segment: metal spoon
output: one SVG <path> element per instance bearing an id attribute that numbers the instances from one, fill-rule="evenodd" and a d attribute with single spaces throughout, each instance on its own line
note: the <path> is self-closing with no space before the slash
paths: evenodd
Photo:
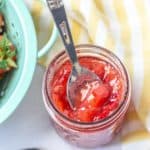
<path id="1" fill-rule="evenodd" d="M 79 64 L 77 56 L 74 45 L 71 34 L 65 10 L 62 0 L 47 0 L 47 3 L 50 10 L 54 19 L 56 25 L 58 29 L 63 42 L 67 52 L 70 58 L 72 65 L 72 70 L 67 83 L 67 94 L 69 103 L 72 108 L 73 109 L 77 108 L 76 107 L 80 102 L 77 101 L 76 96 L 76 91 L 79 92 L 78 90 L 79 90 L 82 85 L 83 84 L 87 84 L 95 81 L 101 83 L 101 81 L 99 77 L 95 74 L 86 68 L 83 67 Z M 86 97 L 87 95 L 83 96 Z"/>

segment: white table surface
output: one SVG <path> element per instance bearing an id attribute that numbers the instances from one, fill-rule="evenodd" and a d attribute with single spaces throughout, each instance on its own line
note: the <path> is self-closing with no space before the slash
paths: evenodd
<path id="1" fill-rule="evenodd" d="M 64 142 L 55 132 L 53 128 L 50 123 L 48 114 L 45 109 L 42 98 L 41 88 L 43 75 L 44 71 L 40 66 L 37 66 L 32 83 L 26 95 L 19 106 L 16 110 L 5 122 L 0 125 L 0 150 L 21 150 L 21 149 L 29 147 L 30 148 L 34 147 L 41 148 L 41 150 L 82 150 L 79 148 L 77 148 L 70 145 Z M 98 148 L 95 150 L 121 150 L 120 144 L 118 142 L 114 142 L 114 144 L 110 144 L 110 145 L 102 148 Z"/>

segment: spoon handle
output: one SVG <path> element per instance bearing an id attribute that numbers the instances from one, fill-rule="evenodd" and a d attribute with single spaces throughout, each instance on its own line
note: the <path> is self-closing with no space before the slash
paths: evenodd
<path id="1" fill-rule="evenodd" d="M 54 19 L 56 25 L 58 29 L 61 36 L 63 42 L 65 46 L 67 52 L 71 60 L 73 65 L 77 64 L 78 60 L 77 61 L 77 56 L 76 54 L 74 45 L 70 30 L 68 22 L 66 15 L 65 9 L 63 4 L 62 0 L 47 0 L 47 3 L 50 10 Z"/>

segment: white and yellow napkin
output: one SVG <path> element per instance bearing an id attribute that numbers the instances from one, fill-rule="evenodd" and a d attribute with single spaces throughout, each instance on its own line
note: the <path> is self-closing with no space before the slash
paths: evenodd
<path id="1" fill-rule="evenodd" d="M 131 77 L 132 83 L 132 105 L 127 115 L 125 123 L 121 132 L 121 142 L 123 146 L 123 149 L 128 149 L 131 145 L 131 147 L 139 149 L 138 143 L 143 146 L 146 144 L 149 147 L 143 147 L 143 150 L 147 150 L 150 149 L 150 130 L 150 64 L 150 0 L 64 0 L 65 6 L 70 23 L 75 44 L 86 43 L 91 43 L 99 45 L 111 50 L 124 62 L 128 69 Z M 44 5 L 38 0 L 24 0 L 28 6 L 30 10 L 34 20 L 40 45 L 45 43 L 48 38 L 52 24 L 49 22 L 52 22 L 50 18 L 46 20 L 49 15 L 49 12 L 45 5 Z M 39 61 L 43 65 L 48 65 L 49 60 L 59 51 L 63 48 L 63 46 L 59 37 L 54 46 L 48 54 Z"/>

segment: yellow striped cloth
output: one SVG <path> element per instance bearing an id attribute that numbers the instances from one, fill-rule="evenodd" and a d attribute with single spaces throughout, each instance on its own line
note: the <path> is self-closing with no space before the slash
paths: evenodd
<path id="1" fill-rule="evenodd" d="M 149 89 L 150 83 L 150 0 L 64 0 L 65 5 L 69 19 L 75 44 L 84 43 L 91 43 L 99 45 L 107 48 L 113 51 L 126 65 L 128 69 L 131 76 L 132 84 L 133 88 L 132 93 L 132 103 L 129 111 L 127 115 L 125 123 L 121 132 L 119 140 L 121 144 L 121 148 L 124 150 L 131 148 L 143 149 L 146 150 L 150 149 L 150 142 L 148 142 L 150 139 L 150 93 Z M 27 5 L 30 10 L 34 20 L 40 45 L 44 44 L 48 38 L 50 34 L 50 30 L 52 25 L 50 25 L 51 19 L 49 16 L 49 12 L 45 5 L 44 5 L 38 0 L 25 0 Z M 54 46 L 48 54 L 39 61 L 43 65 L 47 65 L 50 59 L 63 47 L 60 39 L 58 39 Z M 146 147 L 139 147 L 144 146 Z"/>

